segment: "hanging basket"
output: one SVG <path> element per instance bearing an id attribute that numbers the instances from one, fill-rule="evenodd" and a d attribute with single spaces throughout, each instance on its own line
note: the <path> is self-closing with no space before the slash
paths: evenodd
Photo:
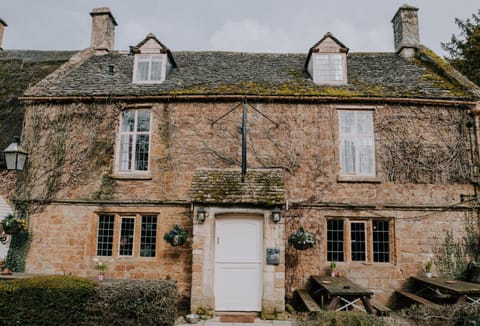
<path id="1" fill-rule="evenodd" d="M 179 235 L 175 235 L 169 243 L 173 246 L 180 246 L 184 244 L 185 243 L 185 239 L 181 236 Z"/>
<path id="2" fill-rule="evenodd" d="M 14 227 L 4 227 L 4 230 L 3 231 L 7 234 L 14 235 L 19 233 L 20 232 L 20 228 L 16 226 L 12 226 Z"/>
<path id="3" fill-rule="evenodd" d="M 297 242 L 293 242 L 293 245 L 295 249 L 300 250 L 306 250 L 313 247 L 313 244 L 309 243 L 303 243 Z"/>
<path id="4" fill-rule="evenodd" d="M 183 227 L 176 225 L 170 230 L 170 231 L 164 234 L 164 240 L 174 247 L 180 246 L 184 244 L 188 238 L 188 233 Z"/>

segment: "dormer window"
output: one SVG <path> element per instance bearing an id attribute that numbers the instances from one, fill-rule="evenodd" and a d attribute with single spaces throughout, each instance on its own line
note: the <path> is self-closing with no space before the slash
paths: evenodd
<path id="1" fill-rule="evenodd" d="M 324 37 L 311 48 L 307 57 L 306 68 L 313 80 L 317 84 L 343 84 L 347 83 L 347 76 L 346 57 L 348 49 L 330 33 L 327 33 Z"/>
<path id="2" fill-rule="evenodd" d="M 163 61 L 161 55 L 136 55 L 135 60 L 135 76 L 134 80 L 137 82 L 162 82 L 162 63 Z"/>
<path id="3" fill-rule="evenodd" d="M 133 83 L 160 83 L 166 80 L 171 70 L 176 67 L 175 62 L 171 53 L 151 32 L 146 38 L 135 47 L 132 49 L 135 55 L 133 71 Z"/>

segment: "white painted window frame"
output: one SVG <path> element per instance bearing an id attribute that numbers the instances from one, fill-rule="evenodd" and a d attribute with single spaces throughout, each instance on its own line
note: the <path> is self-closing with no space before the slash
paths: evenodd
<path id="1" fill-rule="evenodd" d="M 167 64 L 167 54 L 155 54 L 147 53 L 145 54 L 135 54 L 133 70 L 133 82 L 139 84 L 156 84 L 164 82 L 166 78 Z M 138 80 L 138 65 L 140 61 L 148 59 L 149 65 L 148 74 L 148 78 L 145 80 Z M 161 60 L 160 75 L 160 79 L 156 80 L 151 80 L 152 61 L 156 58 Z"/>
<path id="2" fill-rule="evenodd" d="M 115 174 L 119 176 L 131 176 L 148 177 L 150 174 L 151 157 L 152 135 L 152 127 L 153 113 L 150 108 L 127 108 L 120 113 L 118 130 L 117 135 L 115 155 Z M 136 170 L 135 168 L 136 164 L 135 160 L 136 154 L 136 140 L 138 135 L 149 135 L 148 154 L 148 166 L 147 170 Z M 120 161 L 122 156 L 121 147 L 122 135 L 133 135 L 132 145 L 133 143 L 132 154 L 131 169 L 121 169 Z M 122 114 L 126 111 L 133 111 L 135 114 L 134 131 L 122 131 Z M 136 131 L 138 122 L 138 111 L 149 111 L 149 131 L 147 132 L 144 131 L 140 132 Z"/>
<path id="3" fill-rule="evenodd" d="M 359 177 L 376 177 L 376 157 L 374 124 L 373 122 L 374 118 L 374 110 L 370 109 L 337 109 L 339 137 L 340 164 L 340 176 Z M 369 171 L 362 171 L 360 157 L 361 150 L 360 149 L 362 143 L 369 145 L 371 149 L 370 155 L 372 160 Z M 342 116 L 343 112 L 354 113 L 354 123 L 353 132 L 349 134 L 345 134 L 342 130 Z M 347 141 L 353 143 L 354 151 L 354 157 L 353 170 L 351 171 L 346 168 L 347 163 L 344 152 L 344 148 Z M 371 123 L 369 127 L 370 133 L 360 133 L 357 128 L 358 116 L 360 114 L 365 114 L 370 113 L 370 118 L 367 122 Z"/>
<path id="4" fill-rule="evenodd" d="M 313 70 L 313 79 L 316 84 L 338 85 L 347 84 L 347 76 L 346 53 L 321 53 L 313 53 L 311 62 Z M 326 69 L 328 72 L 328 78 L 322 80 L 320 63 L 320 58 L 327 58 Z M 341 78 L 335 78 L 335 72 L 337 67 L 340 67 L 341 71 Z M 338 56 L 341 60 L 340 66 L 335 65 L 333 58 Z"/>

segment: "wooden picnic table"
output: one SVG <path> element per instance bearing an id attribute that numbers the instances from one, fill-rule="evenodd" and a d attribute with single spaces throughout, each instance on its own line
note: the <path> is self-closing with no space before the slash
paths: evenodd
<path id="1" fill-rule="evenodd" d="M 443 297 L 445 302 L 453 300 L 456 303 L 463 303 L 480 304 L 480 284 L 473 283 L 439 277 L 413 276 L 411 278 L 414 282 L 414 288 L 415 294 L 436 299 L 438 301 L 442 301 Z"/>
<path id="2" fill-rule="evenodd" d="M 310 291 L 310 295 L 314 298 L 320 298 L 322 308 L 325 308 L 325 304 L 328 300 L 329 302 L 326 310 L 334 310 L 336 311 L 347 310 L 355 308 L 365 311 L 370 314 L 375 313 L 370 303 L 370 299 L 374 292 L 364 288 L 345 277 L 315 276 L 311 276 L 312 284 Z M 363 303 L 363 307 L 356 304 L 359 300 Z"/>

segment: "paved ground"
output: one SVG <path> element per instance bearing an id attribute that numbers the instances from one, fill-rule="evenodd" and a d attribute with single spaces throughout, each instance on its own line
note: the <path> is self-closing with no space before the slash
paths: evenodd
<path id="1" fill-rule="evenodd" d="M 294 324 L 291 320 L 264 320 L 257 318 L 254 323 L 240 323 L 224 322 L 220 322 L 220 317 L 215 317 L 215 318 L 199 322 L 195 324 L 181 323 L 183 324 L 177 324 L 177 326 L 293 326 Z"/>

